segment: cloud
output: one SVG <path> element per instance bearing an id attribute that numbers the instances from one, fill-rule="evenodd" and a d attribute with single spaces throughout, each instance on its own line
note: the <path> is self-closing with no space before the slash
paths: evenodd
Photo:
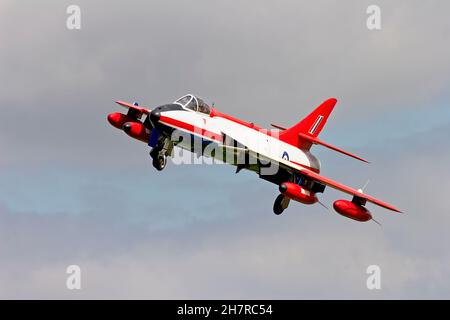
<path id="1" fill-rule="evenodd" d="M 1 118 L 10 119 L 0 127 L 3 164 L 22 163 L 30 159 L 40 163 L 59 162 L 75 165 L 97 162 L 102 165 L 109 163 L 132 165 L 137 146 L 107 124 L 105 115 L 118 109 L 112 104 L 112 99 L 137 100 L 150 106 L 166 103 L 189 91 L 209 97 L 220 110 L 266 126 L 272 121 L 290 126 L 329 96 L 335 96 L 340 100 L 330 130 L 336 135 L 362 146 L 369 137 L 387 138 L 389 130 L 405 136 L 416 130 L 417 111 L 422 116 L 448 104 L 449 67 L 448 27 L 446 3 L 438 10 L 431 4 L 418 1 L 381 2 L 383 30 L 379 32 L 369 32 L 365 26 L 367 2 L 351 1 L 344 4 L 330 1 L 303 2 L 286 0 L 283 5 L 252 1 L 238 5 L 222 1 L 198 1 L 194 3 L 155 1 L 144 3 L 134 0 L 125 7 L 118 1 L 78 1 L 82 11 L 82 30 L 69 32 L 65 26 L 67 1 L 41 2 L 37 7 L 15 2 L 6 2 L 0 18 L 1 24 L 0 64 L 4 81 L 0 89 Z M 428 117 L 430 125 L 441 125 L 440 117 Z M 381 125 L 388 126 L 386 132 L 378 130 Z M 396 129 L 401 122 L 403 130 Z"/>
<path id="2" fill-rule="evenodd" d="M 153 211 L 148 209 L 141 212 L 133 207 L 123 210 L 113 201 L 99 197 L 98 182 L 90 181 L 85 191 L 93 194 L 94 198 L 78 197 L 82 210 L 78 215 L 59 213 L 38 214 L 12 211 L 4 207 L 1 211 L 0 250 L 2 258 L 0 296 L 8 298 L 285 298 L 444 298 L 450 295 L 447 268 L 450 258 L 447 250 L 449 214 L 443 199 L 450 188 L 448 172 L 444 169 L 450 158 L 448 151 L 437 147 L 450 130 L 448 126 L 421 136 L 401 141 L 395 145 L 385 145 L 384 153 L 370 148 L 365 151 L 379 155 L 369 170 L 372 181 L 367 189 L 400 206 L 407 213 L 400 215 L 370 206 L 376 218 L 383 223 L 382 229 L 373 223 L 359 223 L 349 220 L 319 206 L 309 207 L 293 203 L 285 214 L 278 216 L 271 214 L 271 203 L 277 191 L 253 176 L 245 174 L 236 176 L 235 188 L 230 181 L 218 183 L 213 180 L 230 173 L 225 167 L 210 167 L 207 178 L 200 175 L 205 167 L 168 167 L 172 170 L 197 171 L 198 178 L 190 180 L 198 193 L 183 197 L 184 183 L 172 191 L 170 199 Z M 65 267 L 76 263 L 82 267 L 82 289 L 79 293 L 65 289 Z M 366 267 L 372 264 L 380 265 L 382 272 L 382 290 L 374 292 L 366 289 Z M 352 160 L 345 159 L 344 165 L 329 166 L 327 170 L 343 175 L 346 180 L 358 180 Z M 101 192 L 124 203 L 133 204 L 133 190 L 119 194 L 114 190 L 115 177 Z M 342 194 L 328 190 L 321 199 L 328 204 Z M 415 170 L 436 158 L 434 170 L 425 173 Z M 148 195 L 142 202 L 166 201 L 162 198 L 152 196 L 152 187 L 147 185 Z M 213 197 L 209 209 L 204 207 L 204 200 Z M 416 146 L 421 146 L 421 155 L 417 156 Z"/>
<path id="3" fill-rule="evenodd" d="M 5 1 L 0 4 L 0 67 L 1 73 L 0 100 L 3 121 L 0 130 L 0 297 L 6 298 L 449 298 L 448 270 L 450 257 L 447 251 L 449 215 L 445 200 L 450 187 L 447 166 L 450 156 L 446 147 L 449 133 L 449 35 L 448 4 L 441 3 L 438 11 L 434 5 L 418 1 L 381 1 L 383 30 L 370 33 L 365 27 L 367 1 L 333 1 L 266 3 L 251 1 L 238 5 L 227 1 L 200 1 L 193 3 L 157 1 L 148 2 L 130 1 L 126 7 L 120 1 L 78 1 L 82 11 L 82 31 L 68 31 L 65 27 L 67 1 L 45 2 L 31 6 L 23 2 Z M 384 226 L 355 223 L 322 208 L 292 204 L 286 214 L 276 218 L 270 211 L 277 189 L 249 173 L 234 174 L 233 168 L 222 166 L 170 166 L 160 175 L 152 170 L 145 145 L 132 140 L 105 122 L 107 113 L 119 110 L 111 101 L 118 98 L 153 106 L 173 100 L 188 91 L 207 96 L 222 111 L 265 125 L 274 122 L 291 125 L 330 95 L 340 99 L 323 139 L 339 145 L 361 146 L 358 151 L 373 162 L 367 167 L 319 148 L 313 148 L 322 161 L 324 174 L 356 187 L 371 179 L 367 191 L 402 208 L 407 214 L 399 216 L 371 206 L 374 215 Z M 65 289 L 66 268 L 70 264 L 80 264 L 83 274 L 83 290 L 76 292 Z M 365 289 L 367 265 L 378 264 L 382 269 L 382 291 L 374 292 Z M 328 204 L 344 195 L 328 189 L 321 199 Z"/>

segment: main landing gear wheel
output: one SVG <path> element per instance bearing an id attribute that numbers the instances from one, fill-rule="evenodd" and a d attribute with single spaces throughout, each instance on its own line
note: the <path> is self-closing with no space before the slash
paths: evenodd
<path id="1" fill-rule="evenodd" d="M 276 199 L 274 203 L 273 210 L 276 215 L 278 215 L 282 214 L 284 210 L 288 207 L 290 199 L 281 194 L 276 198 Z"/>

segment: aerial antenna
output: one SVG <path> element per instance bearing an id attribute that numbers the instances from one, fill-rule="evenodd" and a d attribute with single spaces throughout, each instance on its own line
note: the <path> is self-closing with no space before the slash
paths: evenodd
<path id="1" fill-rule="evenodd" d="M 381 223 L 380 223 L 372 217 L 372 219 L 370 220 L 372 220 L 378 225 L 381 227 L 382 227 Z"/>
<path id="2" fill-rule="evenodd" d="M 318 203 L 326 209 L 329 210 L 329 208 L 319 200 L 318 199 Z"/>
<path id="3" fill-rule="evenodd" d="M 370 181 L 369 179 L 368 179 L 365 184 L 364 184 L 362 188 L 361 188 L 357 190 L 361 193 L 364 193 L 364 190 L 368 185 Z"/>

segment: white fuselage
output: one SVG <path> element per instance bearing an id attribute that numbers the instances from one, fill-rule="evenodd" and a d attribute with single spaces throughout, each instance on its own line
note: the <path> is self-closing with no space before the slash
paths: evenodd
<path id="1" fill-rule="evenodd" d="M 213 116 L 185 109 L 183 110 L 172 110 L 164 111 L 161 115 L 160 123 L 168 127 L 175 129 L 173 134 L 180 134 L 180 133 L 192 135 L 196 139 L 203 139 L 203 141 L 210 141 L 220 145 L 225 144 L 224 137 L 230 137 L 244 146 L 272 159 L 285 159 L 303 167 L 311 169 L 316 172 L 320 172 L 320 162 L 309 151 L 305 151 L 278 139 L 278 131 L 274 131 L 260 130 L 220 116 Z M 187 150 L 192 151 L 192 143 L 186 139 L 176 145 Z"/>

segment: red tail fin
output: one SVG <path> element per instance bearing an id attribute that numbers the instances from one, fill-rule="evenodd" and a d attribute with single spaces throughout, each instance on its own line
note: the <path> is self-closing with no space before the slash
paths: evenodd
<path id="1" fill-rule="evenodd" d="M 279 139 L 285 142 L 303 149 L 307 149 L 308 150 L 311 146 L 311 142 L 300 138 L 299 135 L 301 133 L 306 135 L 312 137 L 316 138 L 319 134 L 323 128 L 337 101 L 335 98 L 330 98 L 324 102 L 320 105 L 312 112 L 305 118 L 295 125 L 285 130 L 280 133 Z"/>

